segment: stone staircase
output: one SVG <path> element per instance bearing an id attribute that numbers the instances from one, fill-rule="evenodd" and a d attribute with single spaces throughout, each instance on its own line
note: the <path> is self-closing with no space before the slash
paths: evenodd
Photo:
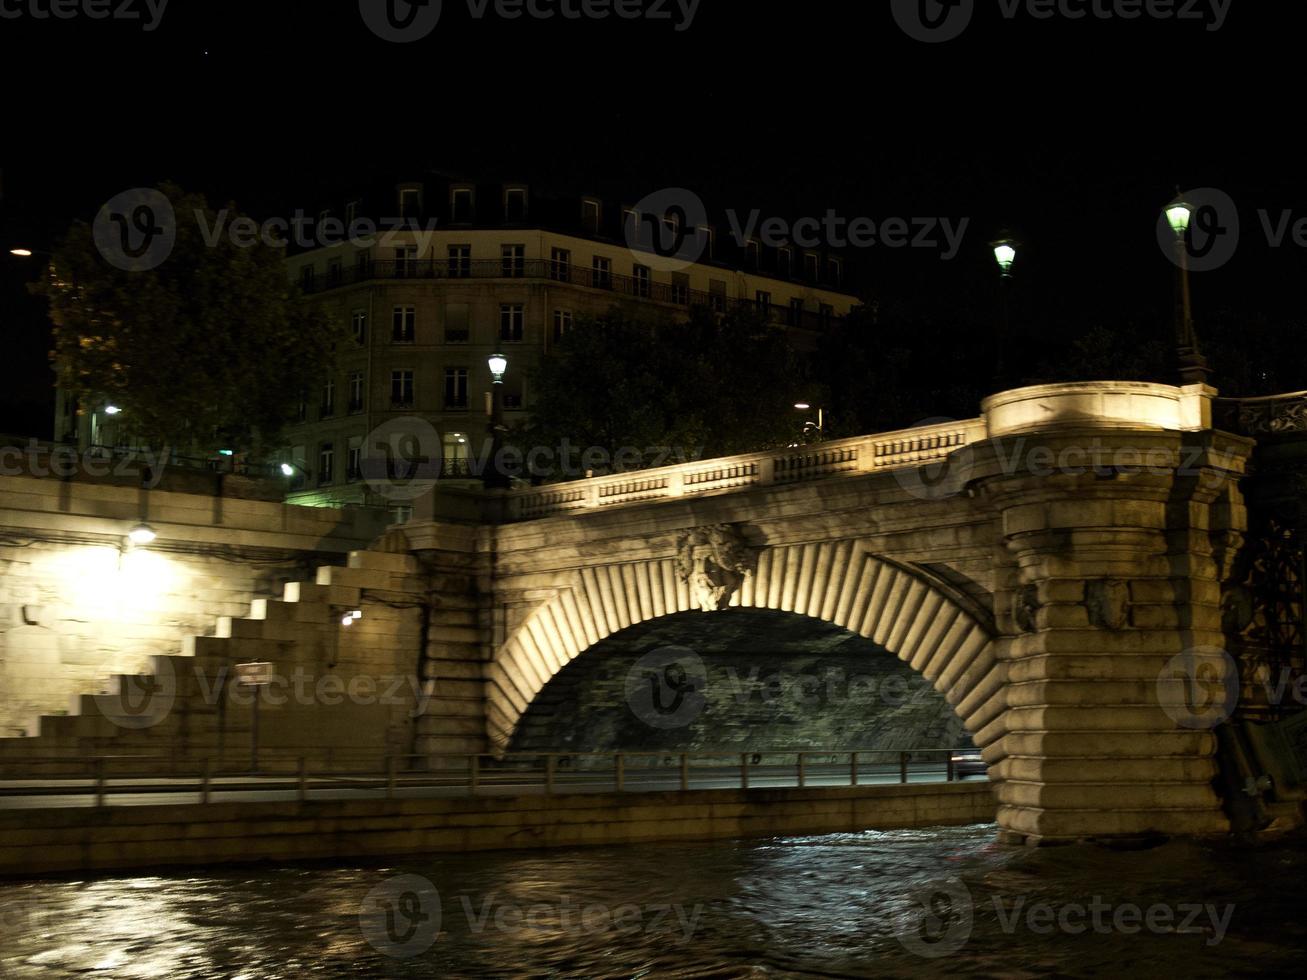
<path id="1" fill-rule="evenodd" d="M 0 775 L 85 772 L 89 757 L 149 756 L 150 762 L 122 763 L 136 771 L 194 773 L 206 759 L 216 769 L 249 769 L 253 722 L 250 690 L 235 684 L 235 664 L 270 661 L 278 679 L 260 700 L 258 721 L 260 758 L 304 759 L 311 765 L 379 766 L 384 756 L 484 750 L 484 714 L 475 602 L 431 595 L 431 578 L 412 554 L 383 551 L 350 552 L 345 566 L 319 566 L 314 582 L 287 582 L 281 598 L 256 598 L 245 618 L 219 617 L 212 636 L 189 637 L 178 655 L 152 656 L 148 675 L 113 674 L 98 693 L 75 696 L 66 715 L 44 715 L 30 722 L 27 738 L 0 738 Z M 340 620 L 356 609 L 363 615 L 346 627 Z"/>

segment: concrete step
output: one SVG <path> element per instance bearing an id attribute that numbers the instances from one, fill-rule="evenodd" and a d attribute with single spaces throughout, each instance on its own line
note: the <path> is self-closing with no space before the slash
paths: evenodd
<path id="1" fill-rule="evenodd" d="M 409 554 L 371 551 L 354 551 L 349 553 L 347 563 L 348 568 L 392 572 L 402 574 L 420 574 L 420 567 L 415 557 Z"/>
<path id="2" fill-rule="evenodd" d="M 307 602 L 341 606 L 357 607 L 360 601 L 360 589 L 355 586 L 325 585 L 306 582 L 287 582 L 283 590 L 283 600 L 290 603 Z"/>

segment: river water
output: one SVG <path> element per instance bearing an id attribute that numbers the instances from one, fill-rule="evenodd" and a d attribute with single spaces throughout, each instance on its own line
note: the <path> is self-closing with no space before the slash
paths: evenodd
<path id="1" fill-rule="evenodd" d="M 1175 842 L 1145 850 L 1074 847 L 1031 849 L 998 845 L 992 825 L 749 841 L 450 855 L 369 865 L 269 867 L 0 884 L 0 977 L 7 979 L 83 977 L 250 980 L 355 977 L 779 978 L 784 977 L 1301 976 L 1307 944 L 1307 838 L 1294 838 L 1253 846 Z"/>

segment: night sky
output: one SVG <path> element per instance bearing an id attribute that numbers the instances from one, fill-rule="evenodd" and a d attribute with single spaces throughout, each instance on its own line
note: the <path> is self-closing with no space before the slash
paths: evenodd
<path id="1" fill-rule="evenodd" d="M 18 243 L 46 247 L 73 218 L 91 219 L 102 202 L 121 190 L 169 179 L 262 218 L 311 207 L 361 179 L 401 180 L 428 167 L 484 179 L 521 179 L 540 189 L 589 190 L 633 200 L 661 187 L 687 186 L 716 208 L 761 209 L 763 214 L 971 218 L 961 255 L 949 263 L 930 250 L 862 249 L 855 262 L 858 289 L 882 302 L 961 321 L 991 299 L 994 268 L 985 243 L 1006 227 L 1023 241 L 1017 286 L 1026 323 L 1055 345 L 1095 322 L 1154 318 L 1161 336 L 1168 330 L 1173 271 L 1157 245 L 1154 221 L 1177 187 L 1220 187 L 1238 203 L 1244 232 L 1234 260 L 1194 282 L 1200 329 L 1204 308 L 1283 319 L 1296 317 L 1307 249 L 1268 247 L 1257 211 L 1307 213 L 1303 181 L 1299 5 L 1232 0 L 1217 31 L 1210 0 L 1192 5 L 1201 20 L 1005 19 L 998 0 L 977 0 L 973 24 L 956 40 L 930 45 L 909 38 L 891 16 L 889 0 L 774 4 L 703 0 L 685 31 L 670 21 L 471 19 L 465 2 L 445 0 L 442 20 L 426 40 L 387 44 L 365 27 L 356 1 L 306 3 L 173 0 L 152 32 L 133 21 L 35 20 L 28 11 L 50 0 L 0 0 L 23 16 L 0 19 L 0 56 L 5 84 L 0 159 L 0 325 L 6 340 L 7 370 L 0 396 L 0 433 L 49 436 L 52 397 L 44 310 L 22 288 L 40 269 L 6 254 Z M 1306 363 L 1294 387 L 1307 389 Z"/>

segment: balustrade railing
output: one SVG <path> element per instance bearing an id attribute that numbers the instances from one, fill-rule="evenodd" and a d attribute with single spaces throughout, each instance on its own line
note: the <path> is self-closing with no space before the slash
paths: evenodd
<path id="1" fill-rule="evenodd" d="M 702 494 L 914 468 L 938 460 L 988 437 L 983 418 L 851 439 L 630 472 L 512 491 L 508 494 L 508 517 L 517 521 L 654 499 Z"/>

